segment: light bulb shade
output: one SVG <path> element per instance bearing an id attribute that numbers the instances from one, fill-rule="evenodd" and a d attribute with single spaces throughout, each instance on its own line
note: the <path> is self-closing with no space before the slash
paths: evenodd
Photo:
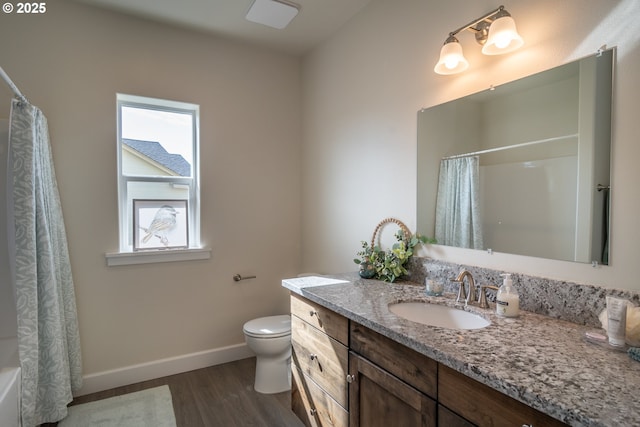
<path id="1" fill-rule="evenodd" d="M 498 55 L 511 52 L 521 47 L 524 43 L 522 37 L 517 33 L 515 22 L 512 17 L 507 15 L 499 18 L 494 21 L 489 28 L 488 38 L 482 49 L 482 53 L 486 55 Z"/>
<path id="2" fill-rule="evenodd" d="M 435 72 L 442 75 L 447 75 L 459 73 L 467 69 L 469 64 L 465 57 L 463 56 L 462 47 L 459 42 L 457 40 L 446 42 L 442 47 L 439 60 L 434 69 Z"/>

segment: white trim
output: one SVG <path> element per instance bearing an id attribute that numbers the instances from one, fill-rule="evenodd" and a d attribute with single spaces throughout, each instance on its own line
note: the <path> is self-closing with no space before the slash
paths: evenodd
<path id="1" fill-rule="evenodd" d="M 132 214 L 128 190 L 128 183 L 133 181 L 148 182 L 155 182 L 159 179 L 164 182 L 178 182 L 188 184 L 189 188 L 189 217 L 188 222 L 189 244 L 191 248 L 197 248 L 201 245 L 200 234 L 200 187 L 199 146 L 200 142 L 199 119 L 200 108 L 198 104 L 144 97 L 118 93 L 116 98 L 117 114 L 117 157 L 119 216 L 119 229 L 120 253 L 128 253 L 132 248 L 133 231 L 132 226 Z M 192 148 L 191 177 L 183 177 L 172 175 L 167 177 L 141 176 L 124 175 L 122 170 L 123 166 L 122 151 L 124 145 L 122 141 L 122 107 L 128 107 L 191 115 L 192 121 Z M 139 262 L 130 262 L 134 264 Z"/>
<path id="2" fill-rule="evenodd" d="M 245 343 L 178 356 L 96 373 L 83 376 L 83 387 L 74 393 L 76 397 L 135 383 L 199 369 L 243 359 L 255 356 Z"/>
<path id="3" fill-rule="evenodd" d="M 177 109 L 199 111 L 199 106 L 200 105 L 186 102 L 162 99 L 154 98 L 150 97 L 133 95 L 121 93 L 116 93 L 118 100 L 126 103 L 143 104 L 147 107 L 157 106 L 172 110 Z"/>
<path id="4" fill-rule="evenodd" d="M 211 258 L 211 248 L 200 248 L 198 249 L 153 250 L 136 252 L 123 252 L 109 253 L 105 254 L 107 266 L 117 266 L 139 264 L 196 260 L 203 260 Z"/>

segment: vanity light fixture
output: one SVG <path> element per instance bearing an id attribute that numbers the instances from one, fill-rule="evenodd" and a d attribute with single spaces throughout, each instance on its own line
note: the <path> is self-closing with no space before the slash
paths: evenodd
<path id="1" fill-rule="evenodd" d="M 516 30 L 515 22 L 509 13 L 505 10 L 503 5 L 499 8 L 465 25 L 450 33 L 441 50 L 439 61 L 434 68 L 435 73 L 445 75 L 456 74 L 467 69 L 469 64 L 462 52 L 462 47 L 458 40 L 455 36 L 462 31 L 467 30 L 474 32 L 476 41 L 483 46 L 482 53 L 486 55 L 497 55 L 512 52 L 523 45 L 523 40 Z"/>

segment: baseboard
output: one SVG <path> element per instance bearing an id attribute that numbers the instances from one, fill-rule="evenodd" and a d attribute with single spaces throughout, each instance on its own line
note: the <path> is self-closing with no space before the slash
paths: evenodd
<path id="1" fill-rule="evenodd" d="M 254 356 L 253 352 L 244 343 L 236 345 L 213 349 L 144 363 L 83 376 L 83 387 L 74 393 L 75 396 L 80 396 L 152 379 L 217 365 Z"/>

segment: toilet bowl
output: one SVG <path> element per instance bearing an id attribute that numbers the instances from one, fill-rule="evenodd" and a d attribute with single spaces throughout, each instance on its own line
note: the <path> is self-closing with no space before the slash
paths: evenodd
<path id="1" fill-rule="evenodd" d="M 289 315 L 277 315 L 250 320 L 244 324 L 243 329 L 247 345 L 256 355 L 256 367 L 254 389 L 258 392 L 267 394 L 283 392 L 291 389 L 291 319 Z"/>

